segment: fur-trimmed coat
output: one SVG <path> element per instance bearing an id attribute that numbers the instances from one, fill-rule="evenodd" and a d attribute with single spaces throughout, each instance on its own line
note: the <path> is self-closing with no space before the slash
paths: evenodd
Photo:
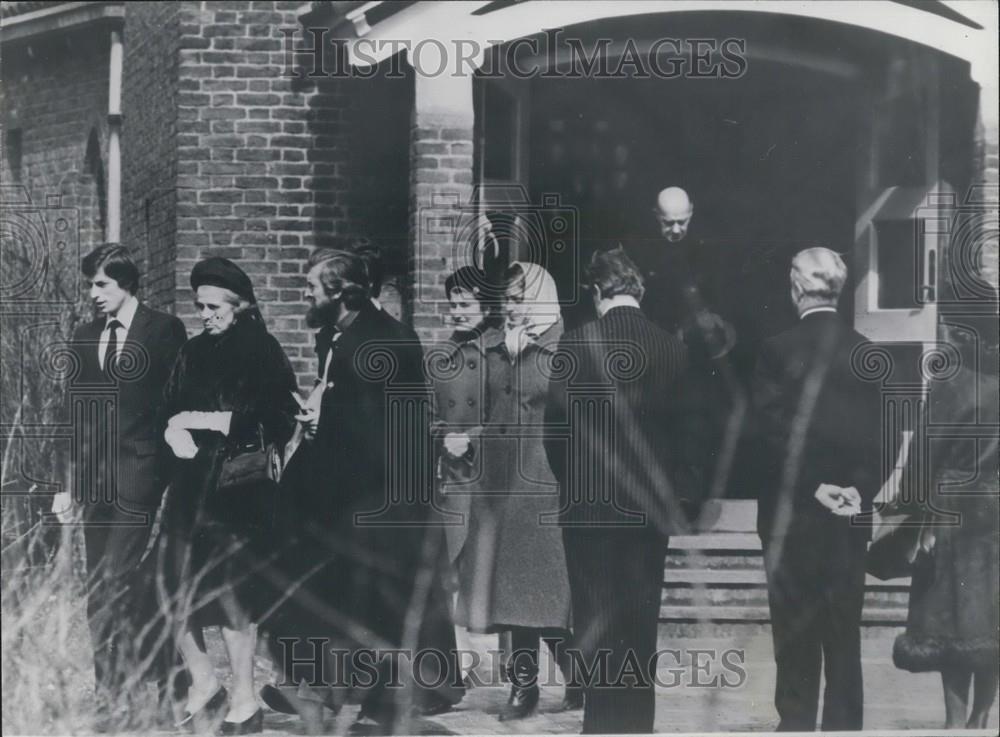
<path id="1" fill-rule="evenodd" d="M 958 429 L 930 441 L 929 500 L 939 523 L 926 530 L 935 538 L 930 554 L 919 554 L 912 579 L 906 632 L 897 638 L 892 656 L 896 666 L 912 672 L 939 671 L 948 666 L 970 669 L 995 668 L 1000 654 L 1000 526 L 1000 469 L 997 431 L 998 389 L 996 378 L 964 370 L 946 382 L 937 382 L 930 386 L 931 427 L 947 424 Z M 912 466 L 906 469 L 906 476 L 919 471 Z M 910 459 L 915 460 L 920 454 L 911 448 Z"/>

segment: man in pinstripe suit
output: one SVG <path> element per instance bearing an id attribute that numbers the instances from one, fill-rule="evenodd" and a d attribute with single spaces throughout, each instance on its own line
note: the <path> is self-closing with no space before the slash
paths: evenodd
<path id="1" fill-rule="evenodd" d="M 638 306 L 645 292 L 640 272 L 621 248 L 595 253 L 584 275 L 600 319 L 565 335 L 553 360 L 546 419 L 546 449 L 552 469 L 560 483 L 562 505 L 556 521 L 562 528 L 572 595 L 574 630 L 579 648 L 578 675 L 586 683 L 583 733 L 652 732 L 655 706 L 652 676 L 664 562 L 670 533 L 685 527 L 681 501 L 697 491 L 696 464 L 689 464 L 682 427 L 688 414 L 681 385 L 687 371 L 687 354 L 683 342 L 652 324 Z"/>
<path id="2" fill-rule="evenodd" d="M 136 636 L 156 611 L 143 606 L 156 599 L 149 590 L 141 594 L 135 590 L 136 575 L 165 486 L 163 429 L 159 410 L 163 387 L 187 333 L 178 318 L 153 310 L 138 302 L 139 272 L 126 247 L 110 245 L 100 247 L 83 259 L 82 269 L 91 286 L 89 294 L 100 316 L 76 329 L 71 345 L 76 365 L 70 388 L 75 438 L 72 489 L 57 495 L 52 509 L 63 521 L 79 516 L 83 523 L 88 575 L 88 616 L 93 642 L 98 711 L 107 718 L 126 705 L 120 692 L 135 666 Z"/>
<path id="3" fill-rule="evenodd" d="M 758 528 L 763 546 L 776 664 L 775 706 L 780 718 L 778 731 L 811 731 L 816 728 L 821 670 L 825 677 L 822 717 L 823 731 L 863 729 L 863 696 L 860 624 L 864 598 L 866 549 L 870 528 L 852 522 L 852 516 L 868 509 L 883 483 L 880 386 L 859 376 L 852 362 L 855 352 L 866 348 L 867 340 L 840 319 L 836 307 L 849 273 L 841 257 L 831 249 L 817 247 L 803 250 L 793 258 L 790 271 L 791 297 L 800 318 L 796 326 L 765 341 L 760 348 L 753 384 L 757 456 L 764 485 L 758 507 Z"/>

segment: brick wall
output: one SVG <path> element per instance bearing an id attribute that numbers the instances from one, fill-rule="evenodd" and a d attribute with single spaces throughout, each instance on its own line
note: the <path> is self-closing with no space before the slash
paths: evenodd
<path id="1" fill-rule="evenodd" d="M 86 33 L 63 33 L 29 43 L 11 42 L 3 45 L 0 66 L 2 86 L 3 161 L 0 173 L 3 215 L 2 262 L 3 303 L 0 308 L 0 423 L 42 428 L 66 423 L 57 363 L 48 349 L 64 341 L 79 321 L 91 318 L 79 272 L 81 257 L 104 239 L 103 161 L 106 156 L 106 129 L 109 41 L 106 30 Z M 46 493 L 60 490 L 60 466 L 69 445 L 39 436 L 13 439 L 13 433 L 3 441 L 3 452 L 10 455 L 12 474 L 4 479 L 3 510 L 5 518 L 4 543 L 8 542 L 7 520 L 21 519 L 27 529 L 47 503 Z M 18 493 L 32 494 L 20 499 Z"/>
<path id="2" fill-rule="evenodd" d="M 394 155 L 393 134 L 379 135 L 390 123 L 355 125 L 357 111 L 401 120 L 370 101 L 397 104 L 393 88 L 376 91 L 381 81 L 336 78 L 302 79 L 295 66 L 287 68 L 284 30 L 298 33 L 298 46 L 308 46 L 296 15 L 300 2 L 184 2 L 180 7 L 177 114 L 177 159 L 176 284 L 179 313 L 193 330 L 196 324 L 189 300 L 188 274 L 196 260 L 213 254 L 235 260 L 250 274 L 268 326 L 282 344 L 303 383 L 315 374 L 311 331 L 304 325 L 304 264 L 314 245 L 340 245 L 352 235 L 370 232 L 387 240 L 389 263 L 403 261 L 392 253 L 405 234 L 406 192 L 400 190 L 399 160 L 406 167 L 405 145 Z M 378 206 L 396 199 L 387 218 Z M 381 176 L 370 175 L 374 166 L 381 166 Z M 375 162 L 364 159 L 374 152 Z"/>
<path id="3" fill-rule="evenodd" d="M 65 207 L 74 212 L 74 233 L 68 238 L 69 249 L 58 248 L 54 231 L 46 230 L 44 249 L 52 269 L 76 292 L 76 275 L 80 257 L 104 239 L 103 205 L 100 201 L 104 185 L 98 182 L 106 149 L 109 39 L 106 31 L 94 33 L 69 33 L 34 42 L 4 45 L 0 66 L 3 70 L 3 119 L 4 136 L 2 181 L 5 186 L 23 186 L 33 205 L 43 208 Z M 12 143 L 18 136 L 20 165 L 14 170 Z M 88 141 L 92 138 L 99 155 L 88 162 Z M 53 287 L 56 281 L 50 277 L 48 286 Z"/>
<path id="4" fill-rule="evenodd" d="M 444 281 L 451 272 L 467 262 L 466 244 L 458 243 L 455 238 L 463 228 L 472 192 L 474 123 L 471 78 L 445 77 L 418 77 L 415 81 L 415 98 L 411 121 L 410 204 L 412 254 L 411 267 L 414 275 L 416 296 L 413 302 L 413 326 L 426 344 L 446 340 L 451 331 L 443 324 L 442 315 L 446 308 Z"/>
<path id="5" fill-rule="evenodd" d="M 456 226 L 460 219 L 460 209 L 469 203 L 472 189 L 472 125 L 465 122 L 426 116 L 416 118 L 412 131 L 413 142 L 412 167 L 412 220 L 414 251 L 411 263 L 415 276 L 418 299 L 414 301 L 413 325 L 423 340 L 428 343 L 446 340 L 452 331 L 441 320 L 445 307 L 444 281 L 451 272 L 465 263 L 456 249 L 453 232 L 438 232 L 425 213 L 452 210 Z"/>
<path id="6" fill-rule="evenodd" d="M 174 273 L 177 196 L 175 184 L 177 163 L 176 153 L 178 80 L 177 55 L 179 40 L 179 5 L 175 3 L 134 2 L 127 5 L 124 39 L 124 71 L 122 97 L 123 126 L 122 131 L 122 242 L 135 248 L 143 263 L 143 297 L 157 308 L 173 311 L 178 296 L 174 288 Z"/>

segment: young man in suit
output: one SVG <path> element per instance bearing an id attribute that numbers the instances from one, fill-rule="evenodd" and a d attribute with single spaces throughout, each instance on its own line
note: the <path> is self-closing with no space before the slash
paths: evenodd
<path id="1" fill-rule="evenodd" d="M 78 518 L 83 524 L 88 574 L 88 618 L 93 641 L 99 719 L 116 723 L 127 715 L 129 693 L 142 675 L 136 672 L 141 649 L 135 640 L 156 610 L 147 605 L 156 598 L 152 589 L 140 588 L 138 570 L 165 487 L 163 420 L 160 413 L 162 390 L 187 333 L 178 318 L 149 308 L 138 301 L 139 270 L 125 247 L 105 244 L 84 258 L 82 266 L 98 316 L 75 331 L 72 342 L 77 368 L 69 386 L 71 413 L 75 423 L 72 487 L 56 496 L 52 509 L 63 522 Z"/>
<path id="2" fill-rule="evenodd" d="M 869 507 L 884 480 L 881 465 L 881 403 L 878 383 L 866 382 L 852 369 L 852 358 L 867 340 L 843 322 L 837 313 L 837 302 L 848 274 L 841 257 L 827 248 L 810 248 L 795 255 L 791 268 L 791 295 L 800 319 L 795 327 L 764 342 L 760 350 L 753 385 L 756 431 L 769 487 L 762 489 L 758 510 L 758 529 L 763 543 L 777 672 L 775 703 L 780 719 L 779 730 L 810 731 L 816 728 L 821 664 L 826 675 L 822 730 L 862 729 L 863 696 L 860 645 L 860 622 L 864 594 L 867 527 L 852 524 L 851 516 Z"/>
<path id="3" fill-rule="evenodd" d="M 553 359 L 545 419 L 546 451 L 551 467 L 560 484 L 561 510 L 550 523 L 561 524 L 571 590 L 574 626 L 581 664 L 590 673 L 578 672 L 585 684 L 583 733 L 647 733 L 653 730 L 655 707 L 652 675 L 664 563 L 670 533 L 685 524 L 680 501 L 691 488 L 685 467 L 685 414 L 682 383 L 687 369 L 687 352 L 683 342 L 654 325 L 639 308 L 645 290 L 640 272 L 622 249 L 595 253 L 584 275 L 600 319 L 565 334 Z M 634 679 L 621 675 L 631 669 L 640 671 Z"/>

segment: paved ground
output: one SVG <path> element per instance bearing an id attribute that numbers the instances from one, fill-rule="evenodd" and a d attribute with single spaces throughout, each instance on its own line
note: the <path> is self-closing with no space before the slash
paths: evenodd
<path id="1" fill-rule="evenodd" d="M 665 686 L 657 689 L 657 712 L 655 728 L 659 732 L 768 732 L 777 725 L 772 700 L 775 675 L 769 633 L 759 629 L 745 636 L 720 639 L 661 637 L 660 647 L 682 651 L 679 662 L 668 656 L 660 664 L 660 679 Z M 865 730 L 915 730 L 919 732 L 940 728 L 943 723 L 943 704 L 937 674 L 912 675 L 895 669 L 890 658 L 894 629 L 866 635 L 863 646 L 866 703 Z M 540 708 L 534 717 L 515 722 L 498 722 L 496 715 L 505 701 L 508 687 L 503 683 L 472 689 L 453 712 L 413 723 L 413 732 L 425 734 L 498 734 L 579 733 L 583 712 L 557 713 L 563 689 L 557 684 L 543 686 Z M 265 730 L 273 734 L 302 733 L 296 718 L 267 712 Z M 356 715 L 357 707 L 347 707 L 339 717 L 330 719 L 327 728 L 331 734 L 343 734 Z M 496 647 L 496 637 L 474 637 L 473 645 L 482 652 Z M 704 652 L 729 652 L 727 669 L 718 658 Z M 993 711 L 991 733 L 997 734 L 997 709 Z M 542 674 L 552 667 L 543 652 Z M 736 667 L 743 662 L 746 676 L 741 678 Z M 693 660 L 705 666 L 701 671 L 691 667 Z"/>

